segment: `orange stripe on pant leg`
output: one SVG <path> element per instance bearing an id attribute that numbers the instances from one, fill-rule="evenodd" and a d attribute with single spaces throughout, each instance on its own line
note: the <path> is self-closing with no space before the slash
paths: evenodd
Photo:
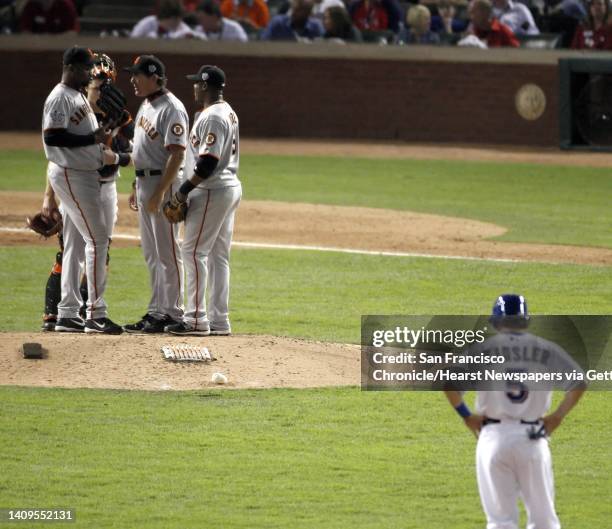
<path id="1" fill-rule="evenodd" d="M 67 170 L 68 169 L 64 168 L 64 174 L 67 185 L 72 198 L 80 212 L 82 217 L 84 221 L 90 237 L 93 241 L 94 255 L 94 288 L 96 299 L 98 299 L 97 278 L 97 258 L 96 243 L 84 213 L 73 192 L 69 182 Z M 91 312 L 95 309 L 94 302 L 96 301 L 92 301 L 92 305 Z"/>
<path id="2" fill-rule="evenodd" d="M 181 276 L 177 260 L 175 248 L 175 239 L 173 231 L 174 229 L 174 224 L 168 222 L 170 227 L 172 244 L 172 248 L 174 261 L 177 273 L 178 285 L 177 302 L 177 306 L 180 306 L 181 296 Z M 172 189 L 172 184 L 170 187 L 170 196 L 173 196 Z"/>
<path id="3" fill-rule="evenodd" d="M 199 288 L 199 275 L 197 265 L 196 253 L 200 238 L 203 228 L 210 198 L 210 190 L 207 190 L 207 199 L 205 208 L 200 229 L 198 235 L 194 249 L 193 256 L 194 263 L 195 267 L 196 277 L 196 294 L 195 327 L 196 331 L 198 322 L 197 314 L 199 307 L 199 298 L 198 294 Z"/>

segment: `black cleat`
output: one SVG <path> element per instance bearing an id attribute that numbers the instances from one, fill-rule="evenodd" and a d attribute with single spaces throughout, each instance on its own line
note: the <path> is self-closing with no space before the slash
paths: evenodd
<path id="1" fill-rule="evenodd" d="M 128 333 L 138 333 L 138 334 L 142 333 L 145 327 L 148 322 L 155 319 L 152 315 L 146 314 L 137 322 L 132 324 L 128 324 L 123 326 L 124 331 Z"/>
<path id="2" fill-rule="evenodd" d="M 56 322 L 54 328 L 55 332 L 73 332 L 80 333 L 84 332 L 85 328 L 85 324 L 81 318 L 59 318 Z"/>
<path id="3" fill-rule="evenodd" d="M 57 316 L 53 314 L 45 314 L 43 317 L 43 323 L 41 329 L 46 332 L 52 332 L 55 330 L 55 326 L 57 321 Z"/>
<path id="4" fill-rule="evenodd" d="M 178 322 L 171 317 L 167 316 L 161 319 L 152 318 L 147 321 L 144 327 L 143 332 L 147 334 L 164 333 L 167 326 L 173 325 Z"/>
<path id="5" fill-rule="evenodd" d="M 231 334 L 231 329 L 224 329 L 211 327 L 210 331 L 210 335 L 213 336 L 230 336 Z"/>
<path id="6" fill-rule="evenodd" d="M 85 333 L 100 333 L 105 334 L 118 335 L 123 333 L 123 328 L 113 322 L 108 318 L 104 317 L 102 318 L 90 319 L 86 320 L 85 325 Z"/>
<path id="7" fill-rule="evenodd" d="M 208 327 L 201 329 L 197 329 L 188 324 L 184 322 L 180 322 L 165 326 L 165 331 L 169 333 L 174 335 L 197 336 L 209 336 L 211 333 L 210 328 Z"/>

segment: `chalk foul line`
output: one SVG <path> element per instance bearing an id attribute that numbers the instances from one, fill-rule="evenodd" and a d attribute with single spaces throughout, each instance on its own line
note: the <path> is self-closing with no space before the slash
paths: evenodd
<path id="1" fill-rule="evenodd" d="M 233 241 L 231 246 L 242 248 L 311 251 L 332 252 L 359 255 L 366 255 L 392 257 L 404 257 L 438 259 L 482 261 L 489 262 L 514 263 L 529 262 L 525 260 L 504 258 L 479 257 L 460 255 L 445 255 L 411 252 L 399 252 L 383 251 L 321 246 L 267 243 L 263 243 L 243 241 Z M 29 228 L 0 227 L 0 232 L 17 233 L 28 233 L 35 235 Z M 139 235 L 116 233 L 112 235 L 114 240 L 125 240 L 140 241 Z"/>

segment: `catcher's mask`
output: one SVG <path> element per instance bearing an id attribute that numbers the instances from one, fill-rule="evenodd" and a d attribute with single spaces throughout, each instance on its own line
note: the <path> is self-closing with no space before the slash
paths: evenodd
<path id="1" fill-rule="evenodd" d="M 527 327 L 530 319 L 525 298 L 521 295 L 513 294 L 502 294 L 495 301 L 489 321 L 496 327 L 502 325 L 506 327 L 519 329 Z"/>
<path id="2" fill-rule="evenodd" d="M 114 62 L 109 56 L 103 53 L 96 53 L 94 60 L 94 65 L 92 69 L 91 75 L 93 79 L 110 80 L 111 82 L 115 82 L 117 75 L 117 73 Z"/>

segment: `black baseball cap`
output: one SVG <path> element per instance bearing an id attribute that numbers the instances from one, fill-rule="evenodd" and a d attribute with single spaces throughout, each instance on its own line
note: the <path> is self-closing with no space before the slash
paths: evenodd
<path id="1" fill-rule="evenodd" d="M 197 74 L 189 75 L 186 76 L 187 79 L 192 81 L 199 82 L 207 82 L 207 83 L 221 88 L 225 86 L 225 73 L 221 69 L 216 66 L 210 65 L 203 65 L 199 70 Z"/>
<path id="2" fill-rule="evenodd" d="M 132 73 L 142 73 L 149 77 L 156 74 L 160 77 L 165 77 L 165 66 L 158 58 L 152 55 L 141 55 L 136 58 L 132 66 L 123 68 L 123 70 Z"/>
<path id="3" fill-rule="evenodd" d="M 80 65 L 92 67 L 94 63 L 94 54 L 90 49 L 76 46 L 66 49 L 63 55 L 63 65 Z"/>

